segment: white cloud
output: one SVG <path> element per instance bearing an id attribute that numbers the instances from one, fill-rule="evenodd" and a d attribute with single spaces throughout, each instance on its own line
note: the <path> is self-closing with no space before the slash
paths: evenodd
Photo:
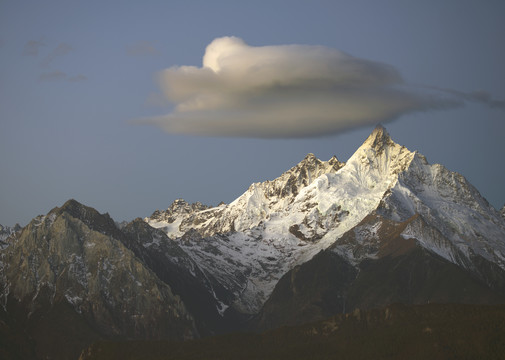
<path id="1" fill-rule="evenodd" d="M 302 137 L 329 134 L 364 125 L 387 121 L 409 112 L 457 106 L 462 103 L 458 99 L 415 89 L 406 84 L 397 70 L 389 65 L 352 56 L 338 50 L 321 46 L 291 45 L 253 47 L 236 37 L 216 38 L 207 46 L 201 67 L 189 66 L 173 66 L 161 72 L 158 77 L 161 89 L 167 100 L 174 104 L 174 111 L 166 115 L 141 120 L 156 125 L 170 133 L 219 136 L 265 137 Z"/>

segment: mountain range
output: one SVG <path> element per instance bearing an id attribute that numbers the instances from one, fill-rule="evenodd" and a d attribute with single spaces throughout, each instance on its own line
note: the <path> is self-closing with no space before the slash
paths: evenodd
<path id="1" fill-rule="evenodd" d="M 505 207 L 499 211 L 493 208 L 463 176 L 437 164 L 429 164 L 424 156 L 394 142 L 380 124 L 345 164 L 335 157 L 323 162 L 310 153 L 302 161 L 273 180 L 253 184 L 233 202 L 212 207 L 177 199 L 165 210 L 156 210 L 151 216 L 119 224 L 105 214 L 72 200 L 33 220 L 23 228 L 0 228 L 0 353 L 3 358 L 77 358 L 82 350 L 94 342 L 106 339 L 159 339 L 184 340 L 237 331 L 263 331 L 284 326 L 323 320 L 335 315 L 386 307 L 394 303 L 413 304 L 444 303 L 499 304 L 505 302 Z"/>

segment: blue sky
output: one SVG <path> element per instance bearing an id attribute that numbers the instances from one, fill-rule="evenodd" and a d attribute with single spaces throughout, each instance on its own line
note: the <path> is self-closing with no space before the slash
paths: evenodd
<path id="1" fill-rule="evenodd" d="M 160 72 L 177 65 L 201 67 L 206 48 L 215 38 L 237 36 L 252 48 L 293 44 L 318 45 L 350 54 L 354 58 L 391 66 L 409 85 L 448 89 L 466 94 L 483 90 L 498 101 L 505 100 L 505 45 L 505 3 L 501 1 L 370 1 L 137 1 L 4 1 L 0 1 L 0 224 L 22 224 L 71 198 L 110 214 L 115 220 L 128 220 L 149 215 L 157 208 L 167 208 L 176 197 L 217 206 L 220 201 L 231 202 L 253 182 L 272 179 L 301 160 L 309 151 L 325 161 L 335 154 L 343 162 L 354 152 L 375 126 L 371 123 L 321 136 L 303 138 L 284 136 L 268 139 L 263 138 L 182 135 L 166 132 L 156 126 L 138 124 L 138 119 L 163 116 L 174 112 L 174 104 L 166 101 L 160 92 Z M 440 163 L 462 174 L 497 208 L 505 203 L 503 157 L 505 153 L 505 111 L 482 102 L 462 101 L 463 106 L 444 110 L 422 109 L 405 113 L 384 124 L 395 141 L 425 155 L 431 163 Z"/>

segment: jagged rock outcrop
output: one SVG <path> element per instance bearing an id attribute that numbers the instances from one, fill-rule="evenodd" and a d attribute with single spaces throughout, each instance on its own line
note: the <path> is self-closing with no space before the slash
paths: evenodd
<path id="1" fill-rule="evenodd" d="M 6 246 L 6 239 L 13 234 L 21 230 L 21 226 L 17 223 L 14 227 L 4 226 L 0 224 L 0 249 Z"/>
<path id="2" fill-rule="evenodd" d="M 156 221 L 160 222 L 162 221 L 170 224 L 177 220 L 178 218 L 190 215 L 196 212 L 202 211 L 208 209 L 209 207 L 198 202 L 190 204 L 183 199 L 176 199 L 165 211 L 155 210 L 148 220 L 155 222 Z"/>

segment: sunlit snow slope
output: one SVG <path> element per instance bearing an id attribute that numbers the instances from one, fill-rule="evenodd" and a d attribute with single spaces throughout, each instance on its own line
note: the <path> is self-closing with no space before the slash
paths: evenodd
<path id="1" fill-rule="evenodd" d="M 404 221 L 419 213 L 421 219 L 409 223 L 403 234 L 403 238 L 414 238 L 424 247 L 460 265 L 470 268 L 473 257 L 477 254 L 505 269 L 505 223 L 498 212 L 460 175 L 449 171 L 439 164 L 429 165 L 423 156 L 393 142 L 384 128 L 379 125 L 344 165 L 334 157 L 325 163 L 310 154 L 297 165 L 274 180 L 254 184 L 242 195 L 230 204 L 209 208 L 197 203 L 191 205 L 182 200 L 176 200 L 165 212 L 156 211 L 146 222 L 165 231 L 169 237 L 178 241 L 180 245 L 204 271 L 216 278 L 233 296 L 219 301 L 243 313 L 256 313 L 267 299 L 281 276 L 293 267 L 309 260 L 317 253 L 333 244 L 336 251 L 347 255 L 349 262 L 355 265 L 368 256 L 373 257 L 373 253 L 361 253 L 359 258 L 352 257 L 347 249 L 340 248 L 336 241 L 373 212 L 393 221 Z"/>

